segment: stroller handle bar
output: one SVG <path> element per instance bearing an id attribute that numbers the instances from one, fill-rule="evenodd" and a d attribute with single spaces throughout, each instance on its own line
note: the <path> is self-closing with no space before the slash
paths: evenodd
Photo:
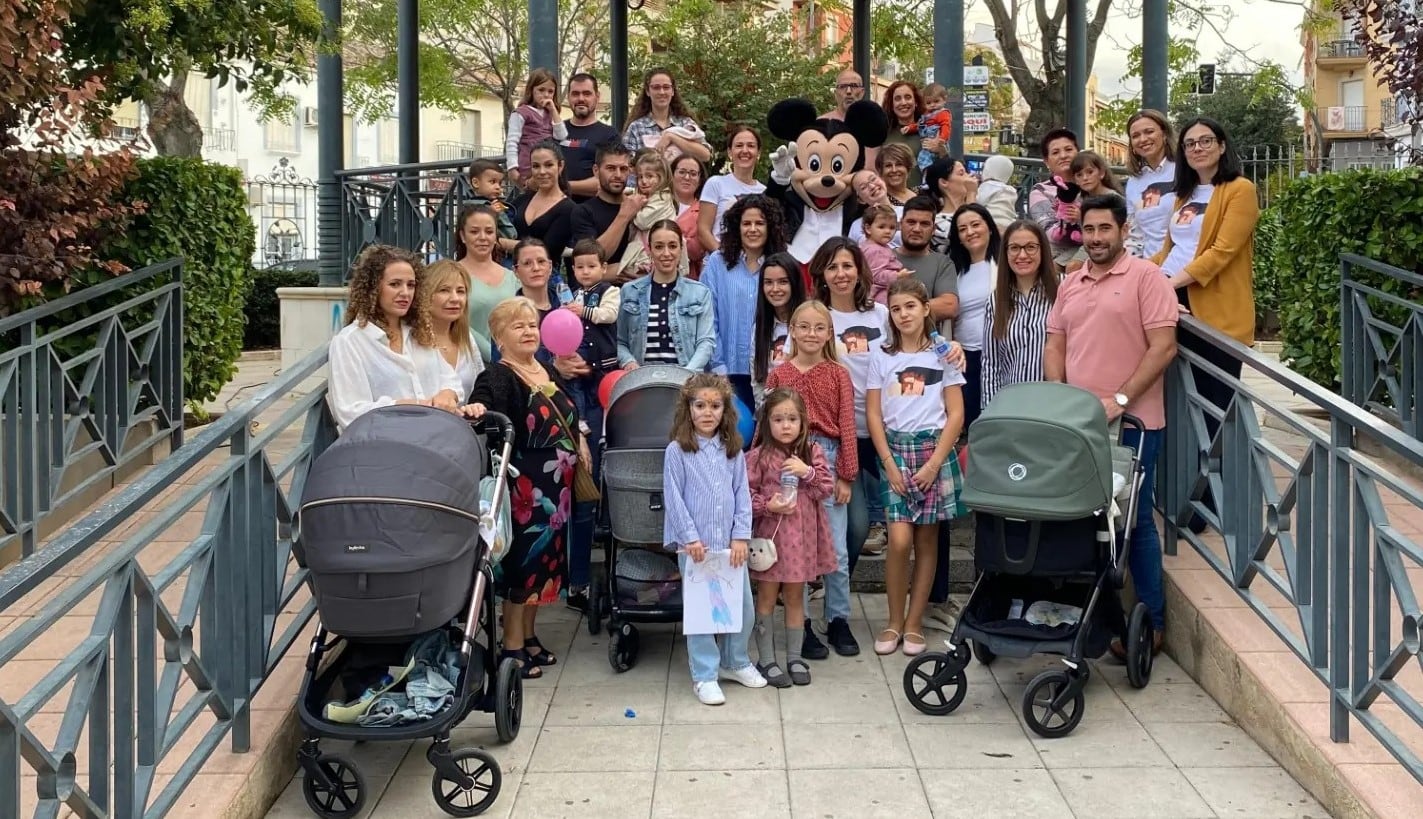
<path id="1" fill-rule="evenodd" d="M 497 428 L 500 434 L 507 440 L 512 441 L 514 436 L 514 426 L 510 418 L 501 413 L 490 410 L 486 410 L 482 416 L 476 419 L 469 419 L 470 426 L 477 431 L 487 430 L 491 427 Z"/>

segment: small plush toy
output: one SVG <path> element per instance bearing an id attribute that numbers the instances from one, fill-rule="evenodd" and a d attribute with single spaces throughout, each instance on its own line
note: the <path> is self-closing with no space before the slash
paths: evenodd
<path id="1" fill-rule="evenodd" d="M 1058 224 L 1050 234 L 1055 232 L 1059 235 L 1049 235 L 1050 240 L 1056 242 L 1068 241 L 1080 245 L 1082 241 L 1082 231 L 1079 223 L 1071 218 L 1069 208 L 1080 197 L 1081 188 L 1074 182 L 1065 181 L 1061 176 L 1053 175 L 1052 181 L 1057 190 L 1056 214 L 1059 220 Z"/>

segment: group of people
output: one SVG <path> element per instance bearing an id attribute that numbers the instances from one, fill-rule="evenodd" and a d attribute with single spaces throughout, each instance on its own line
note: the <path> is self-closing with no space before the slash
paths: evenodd
<path id="1" fill-rule="evenodd" d="M 1021 210 L 1010 158 L 988 157 L 977 179 L 962 159 L 947 155 L 942 89 L 895 81 L 883 95 L 889 135 L 853 176 L 857 220 L 801 264 L 791 253 L 787 212 L 753 174 L 765 150 L 752 127 L 729 128 L 725 174 L 708 175 L 710 148 L 667 71 L 650 72 L 623 134 L 596 120 L 599 86 L 590 74 L 575 74 L 565 88 L 572 117 L 560 122 L 553 76 L 536 71 L 511 120 L 505 165 L 476 160 L 469 176 L 476 199 L 459 214 L 453 257 L 426 266 L 412 253 L 385 246 L 369 247 L 352 270 L 346 326 L 331 343 L 330 405 L 340 426 L 375 406 L 414 402 L 471 415 L 493 409 L 515 419 L 514 544 L 500 565 L 505 649 L 531 678 L 558 659 L 537 639 L 535 612 L 565 596 L 573 608 L 586 607 L 595 499 L 575 496 L 575 474 L 597 475 L 602 416 L 598 389 L 611 374 L 661 362 L 695 371 L 682 392 L 666 457 L 666 544 L 684 563 L 721 549 L 742 566 L 752 537 L 772 538 L 779 556 L 768 570 L 748 573 L 741 633 L 687 638 L 694 690 L 704 704 L 722 703 L 720 677 L 753 687 L 810 683 L 810 660 L 860 653 L 850 627 L 850 579 L 875 523 L 886 528 L 888 619 L 874 636 L 874 652 L 916 655 L 927 649 L 926 628 L 951 630 L 956 611 L 948 596 L 948 521 L 961 515 L 962 437 L 985 406 L 1007 385 L 1046 379 L 1079 385 L 1100 397 L 1109 420 L 1128 412 L 1144 422 L 1143 484 L 1129 562 L 1137 593 L 1150 610 L 1159 643 L 1164 623 L 1160 541 L 1152 515 L 1152 483 L 1165 420 L 1161 375 L 1176 353 L 1178 315 L 1187 311 L 1246 345 L 1253 343 L 1252 241 L 1259 205 L 1222 125 L 1202 117 L 1175 127 L 1163 114 L 1144 109 L 1129 121 L 1131 161 L 1122 181 L 1067 128 L 1053 129 L 1040 144 L 1048 176 L 1031 189 Z M 542 343 L 541 322 L 555 310 L 570 310 L 585 328 L 578 351 L 557 356 Z M 836 78 L 834 120 L 865 94 L 860 75 L 847 69 Z M 1207 372 L 1195 374 L 1201 395 L 1224 408 L 1232 390 Z M 1233 376 L 1232 359 L 1183 335 L 1183 343 Z M 824 632 L 807 615 L 812 586 L 824 586 Z M 787 643 L 778 654 L 771 620 L 777 603 L 784 605 Z M 750 442 L 736 431 L 743 411 L 757 417 Z"/>

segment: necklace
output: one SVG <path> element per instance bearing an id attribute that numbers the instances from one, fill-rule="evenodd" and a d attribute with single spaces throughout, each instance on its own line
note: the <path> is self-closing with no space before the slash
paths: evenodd
<path id="1" fill-rule="evenodd" d="M 536 360 L 530 365 L 523 364 L 510 358 L 503 358 L 502 361 L 516 371 L 531 376 L 542 377 L 546 376 L 542 366 Z"/>

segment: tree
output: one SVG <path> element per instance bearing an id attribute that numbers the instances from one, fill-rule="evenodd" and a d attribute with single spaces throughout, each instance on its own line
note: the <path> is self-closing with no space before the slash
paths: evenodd
<path id="1" fill-rule="evenodd" d="M 280 89 L 287 80 L 307 81 L 325 25 L 315 0 L 82 0 L 62 30 L 63 48 L 71 62 L 71 82 L 81 84 L 91 77 L 102 82 L 104 102 L 112 106 L 130 98 L 142 102 L 149 110 L 148 134 L 156 150 L 163 155 L 200 156 L 203 136 L 199 121 L 183 100 L 189 73 L 233 83 L 237 91 L 248 93 L 266 115 L 288 114 L 294 101 Z"/>
<path id="2" fill-rule="evenodd" d="M 1173 37 L 1168 40 L 1167 62 L 1170 80 L 1168 91 L 1168 108 L 1175 108 L 1195 92 L 1199 54 L 1193 42 Z M 1097 114 L 1098 128 L 1125 135 L 1129 118 L 1144 107 L 1141 93 L 1129 95 L 1123 95 L 1111 101 Z M 1123 81 L 1134 79 L 1140 81 L 1143 76 L 1142 47 L 1136 44 L 1128 52 L 1127 73 L 1122 77 Z"/>
<path id="3" fill-rule="evenodd" d="M 518 105 L 528 73 L 528 10 L 526 0 L 421 0 L 419 5 L 421 45 L 419 55 L 421 100 L 450 112 L 461 112 L 466 104 L 484 95 L 501 99 L 506 117 Z M 370 120 L 390 115 L 397 81 L 396 0 L 347 0 L 344 12 L 347 64 L 347 95 L 352 112 Z M 558 73 L 561 79 L 602 64 L 608 49 L 609 6 L 606 0 L 559 0 Z"/>
<path id="4" fill-rule="evenodd" d="M 1298 121 L 1299 102 L 1286 78 L 1285 70 L 1277 64 L 1267 62 L 1253 72 L 1247 73 L 1218 70 L 1215 93 L 1210 95 L 1189 94 L 1172 102 L 1171 116 L 1180 123 L 1196 116 L 1208 116 L 1222 123 L 1229 131 L 1237 154 L 1246 159 L 1255 154 L 1257 148 L 1278 154 L 1280 147 L 1300 145 L 1304 132 Z"/>

